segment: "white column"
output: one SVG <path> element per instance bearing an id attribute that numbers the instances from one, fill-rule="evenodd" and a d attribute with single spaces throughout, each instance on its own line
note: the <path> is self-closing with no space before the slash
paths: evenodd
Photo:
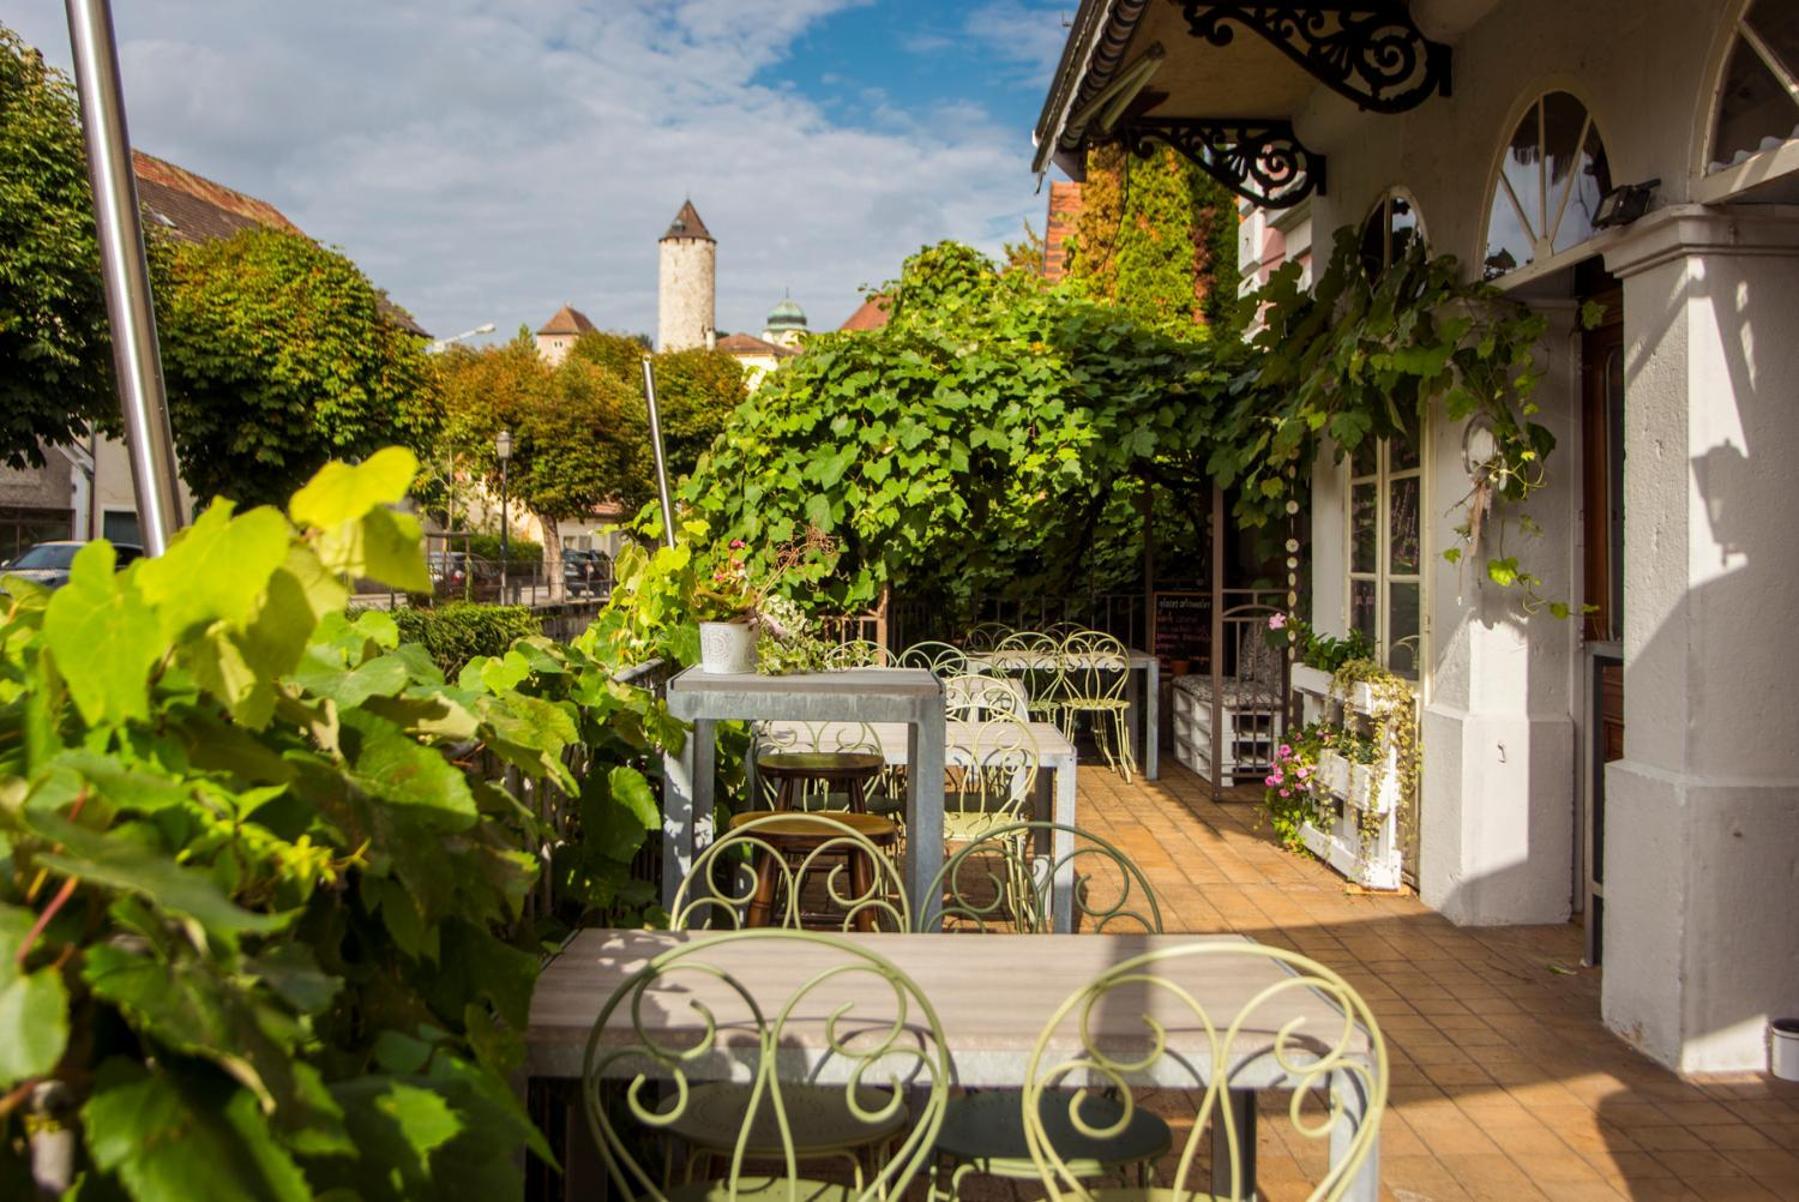
<path id="1" fill-rule="evenodd" d="M 1799 720 L 1793 704 L 1799 673 L 1799 344 L 1799 209 L 1770 206 L 1718 210 L 1687 206 L 1646 217 L 1605 261 L 1626 283 L 1625 758 L 1607 767 L 1603 1012 L 1610 1027 L 1655 1058 L 1684 1072 L 1766 1068 L 1766 1019 L 1799 1011 Z"/>
<path id="2" fill-rule="evenodd" d="M 1518 590 L 1495 587 L 1485 577 L 1484 562 L 1502 552 L 1542 579 L 1539 591 L 1549 601 L 1573 598 L 1580 466 L 1578 441 L 1579 364 L 1572 306 L 1564 302 L 1540 308 L 1551 324 L 1541 352 L 1544 375 L 1536 395 L 1543 411 L 1535 418 L 1554 432 L 1558 448 L 1549 460 L 1546 483 L 1523 508 L 1544 531 L 1533 538 L 1518 525 L 1518 506 L 1503 506 L 1504 528 L 1487 527 L 1479 550 L 1454 566 L 1441 559 L 1442 550 L 1459 544 L 1455 527 L 1466 520 L 1463 499 L 1471 487 L 1463 450 L 1465 423 L 1434 422 L 1427 452 L 1428 490 L 1427 648 L 1430 671 L 1422 720 L 1419 886 L 1423 901 L 1460 925 L 1565 922 L 1572 909 L 1575 816 L 1574 663 L 1578 625 L 1545 612 L 1525 615 Z"/>

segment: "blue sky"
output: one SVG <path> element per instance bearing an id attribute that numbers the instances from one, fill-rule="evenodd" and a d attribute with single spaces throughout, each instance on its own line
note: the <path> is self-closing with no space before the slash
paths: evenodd
<path id="1" fill-rule="evenodd" d="M 655 322 L 655 241 L 688 194 L 720 242 L 719 326 L 758 333 L 766 310 L 790 288 L 818 328 L 834 327 L 859 304 L 858 287 L 890 278 L 904 256 L 923 244 L 952 236 L 996 252 L 1027 217 L 1040 229 L 1044 203 L 1029 172 L 1030 133 L 1076 0 L 339 0 L 132 0 L 115 6 L 133 138 L 138 147 L 272 202 L 315 238 L 339 246 L 440 336 L 494 320 L 503 331 L 540 323 L 567 301 L 605 327 L 650 332 Z M 46 0 L 0 0 L 0 18 L 67 66 L 62 6 Z"/>

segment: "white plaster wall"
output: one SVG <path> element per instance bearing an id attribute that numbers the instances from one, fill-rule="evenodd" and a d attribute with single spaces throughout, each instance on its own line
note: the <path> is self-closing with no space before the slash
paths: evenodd
<path id="1" fill-rule="evenodd" d="M 708 239 L 670 238 L 660 242 L 658 348 L 664 351 L 683 350 L 707 345 L 709 337 L 716 327 L 715 305 L 716 283 L 716 243 Z"/>

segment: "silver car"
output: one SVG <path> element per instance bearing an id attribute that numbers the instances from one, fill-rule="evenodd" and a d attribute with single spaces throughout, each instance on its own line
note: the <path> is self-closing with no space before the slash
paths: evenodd
<path id="1" fill-rule="evenodd" d="M 4 565 L 0 565 L 0 576 L 17 576 L 48 588 L 55 588 L 67 583 L 71 564 L 76 554 L 87 544 L 75 541 L 54 541 L 35 544 Z M 117 555 L 117 567 L 121 569 L 143 554 L 143 549 L 135 544 L 113 544 Z"/>

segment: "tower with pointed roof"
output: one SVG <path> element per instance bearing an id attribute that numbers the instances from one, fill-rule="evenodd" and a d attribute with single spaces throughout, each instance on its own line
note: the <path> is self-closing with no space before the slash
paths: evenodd
<path id="1" fill-rule="evenodd" d="M 687 199 L 659 243 L 660 256 L 658 346 L 663 352 L 711 345 L 716 333 L 716 244 L 691 201 Z"/>

